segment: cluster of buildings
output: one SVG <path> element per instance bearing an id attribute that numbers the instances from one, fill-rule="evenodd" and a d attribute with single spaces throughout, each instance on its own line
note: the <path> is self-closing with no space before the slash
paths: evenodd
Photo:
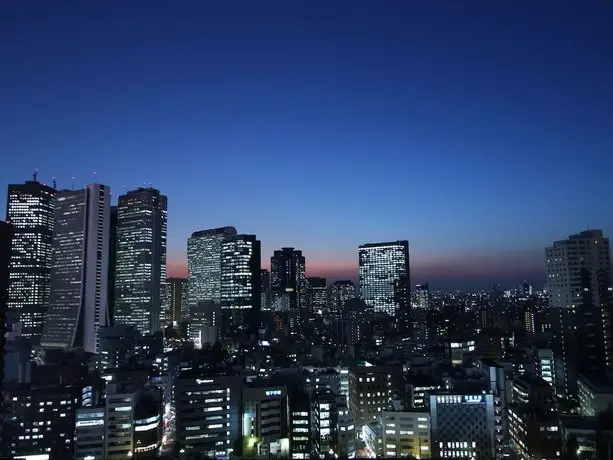
<path id="1" fill-rule="evenodd" d="M 36 176 L 29 182 L 9 186 L 7 222 L 0 222 L 0 296 L 2 319 L 3 396 L 0 455 L 26 459 L 269 458 L 361 458 L 562 459 L 605 458 L 613 444 L 613 291 L 609 242 L 599 230 L 584 231 L 546 248 L 547 282 L 545 290 L 534 290 L 528 282 L 506 292 L 498 288 L 469 294 L 432 292 L 428 284 L 411 286 L 408 241 L 364 244 L 358 248 L 358 283 L 306 276 L 306 257 L 296 248 L 282 248 L 273 252 L 269 267 L 262 266 L 261 240 L 230 226 L 194 232 L 187 241 L 188 278 L 166 277 L 167 198 L 154 188 L 141 188 L 121 194 L 113 207 L 109 188 L 95 183 L 79 190 L 62 190 L 40 183 Z"/>

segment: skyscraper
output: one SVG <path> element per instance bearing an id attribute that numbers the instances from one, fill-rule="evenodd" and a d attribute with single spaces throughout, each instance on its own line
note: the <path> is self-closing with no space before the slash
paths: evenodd
<path id="1" fill-rule="evenodd" d="M 325 320 L 329 319 L 326 311 L 327 303 L 327 279 L 320 277 L 307 277 L 308 295 L 308 307 L 311 314 L 321 314 Z"/>
<path id="2" fill-rule="evenodd" d="M 187 279 L 183 278 L 167 278 L 167 302 L 168 306 L 167 323 L 170 324 L 181 321 L 182 319 L 184 304 L 187 298 Z"/>
<path id="3" fill-rule="evenodd" d="M 37 182 L 36 177 L 31 181 L 27 181 L 23 184 L 13 184 L 8 187 L 7 219 L 14 227 L 10 269 L 10 281 L 8 307 L 17 311 L 22 328 L 22 335 L 29 338 L 35 343 L 39 343 L 42 332 L 44 316 L 49 306 L 53 227 L 54 217 L 54 199 L 55 189 Z"/>
<path id="4" fill-rule="evenodd" d="M 571 397 L 577 393 L 577 373 L 603 373 L 605 369 L 613 367 L 613 353 L 611 339 L 611 316 L 613 309 L 611 294 L 611 265 L 609 239 L 605 238 L 601 230 L 589 230 L 571 236 L 567 239 L 554 242 L 553 246 L 546 248 L 545 252 L 547 269 L 547 290 L 549 297 L 553 337 L 556 384 L 558 392 Z"/>
<path id="5" fill-rule="evenodd" d="M 117 238 L 117 231 L 118 213 L 117 206 L 111 206 L 110 211 L 109 243 L 109 268 L 107 296 L 108 300 L 109 325 L 115 324 L 114 318 L 115 304 L 115 285 Z"/>
<path id="6" fill-rule="evenodd" d="M 356 298 L 356 290 L 353 282 L 347 280 L 335 281 L 329 288 L 328 313 L 332 320 L 346 319 L 346 303 L 351 299 Z"/>
<path id="7" fill-rule="evenodd" d="M 299 315 L 301 309 L 308 307 L 303 304 L 306 294 L 305 290 L 307 285 L 305 270 L 305 258 L 300 251 L 290 247 L 286 247 L 279 250 L 274 251 L 271 261 L 271 293 L 273 306 L 273 310 L 282 311 L 289 311 Z"/>
<path id="8" fill-rule="evenodd" d="M 271 283 L 270 274 L 269 270 L 265 269 L 261 269 L 261 284 L 262 288 L 261 291 L 262 301 L 261 303 L 262 307 L 262 311 L 270 310 L 271 306 Z"/>
<path id="9" fill-rule="evenodd" d="M 421 284 L 416 286 L 415 291 L 415 299 L 414 303 L 415 307 L 425 309 L 429 309 L 430 300 L 430 296 L 429 283 L 424 283 L 426 284 Z"/>
<path id="10" fill-rule="evenodd" d="M 109 226 L 110 222 L 110 189 L 105 185 L 93 184 L 79 190 L 65 190 L 57 192 L 55 196 L 53 251 L 51 271 L 51 293 L 48 311 L 43 330 L 41 345 L 47 348 L 66 348 L 79 347 L 90 353 L 97 353 L 99 348 L 98 328 L 108 324 L 107 298 Z"/>
<path id="11" fill-rule="evenodd" d="M 188 269 L 188 317 L 190 324 L 190 337 L 196 340 L 200 335 L 202 327 L 217 326 L 217 314 L 221 300 L 221 247 L 226 238 L 237 234 L 236 228 L 229 226 L 194 232 L 188 240 L 187 245 Z"/>
<path id="12" fill-rule="evenodd" d="M 359 247 L 359 279 L 360 295 L 369 308 L 373 308 L 375 313 L 385 313 L 389 315 L 403 316 L 401 310 L 409 308 L 409 297 L 405 299 L 403 296 L 409 296 L 410 290 L 408 286 L 410 278 L 409 255 L 409 245 L 407 240 L 394 242 L 365 244 Z"/>
<path id="13" fill-rule="evenodd" d="M 6 307 L 8 299 L 9 285 L 9 270 L 11 255 L 11 244 L 14 231 L 14 227 L 8 223 L 0 221 L 0 371 L 4 377 L 5 344 L 6 323 Z M 0 395 L 4 395 L 3 388 L 4 378 L 0 379 Z M 0 437 L 1 433 L 1 423 L 0 425 Z"/>
<path id="14" fill-rule="evenodd" d="M 117 243 L 115 277 L 115 324 L 133 324 L 141 334 L 153 334 L 161 329 L 161 320 L 165 314 L 166 288 L 167 198 L 154 188 L 139 188 L 119 197 L 117 220 Z"/>
<path id="15" fill-rule="evenodd" d="M 230 336 L 242 331 L 255 334 L 260 324 L 261 300 L 261 244 L 255 235 L 238 235 L 227 237 L 221 247 L 221 306 L 223 318 L 223 334 Z"/>

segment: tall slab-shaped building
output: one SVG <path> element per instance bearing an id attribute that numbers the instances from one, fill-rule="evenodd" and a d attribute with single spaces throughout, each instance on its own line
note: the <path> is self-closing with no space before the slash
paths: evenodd
<path id="1" fill-rule="evenodd" d="M 79 190 L 63 190 L 55 194 L 53 251 L 50 280 L 51 292 L 48 311 L 43 329 L 41 345 L 46 348 L 83 348 L 86 352 L 97 353 L 99 349 L 98 329 L 108 324 L 107 297 L 110 209 L 110 190 L 108 186 L 93 184 Z"/>

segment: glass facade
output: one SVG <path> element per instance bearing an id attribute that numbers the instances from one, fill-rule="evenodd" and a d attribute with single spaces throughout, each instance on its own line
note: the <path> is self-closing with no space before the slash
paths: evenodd
<path id="1" fill-rule="evenodd" d="M 50 282 L 51 292 L 48 311 L 43 330 L 41 345 L 48 348 L 63 348 L 82 347 L 86 352 L 97 353 L 99 348 L 98 328 L 108 323 L 107 300 L 109 223 L 110 219 L 110 192 L 107 186 L 93 184 L 84 189 L 61 191 L 57 192 L 55 198 L 53 253 Z"/>
<path id="2" fill-rule="evenodd" d="M 408 283 L 409 277 L 409 254 L 408 241 L 398 241 L 396 242 L 367 244 L 359 247 L 359 279 L 360 295 L 368 307 L 373 308 L 375 313 L 386 313 L 390 315 L 395 315 L 399 303 L 406 307 L 410 304 L 408 299 L 398 299 L 399 290 L 404 297 L 409 295 Z"/>
<path id="3" fill-rule="evenodd" d="M 224 326 L 228 328 L 228 332 L 235 332 L 239 330 L 249 330 L 254 333 L 259 326 L 259 314 L 261 310 L 261 244 L 254 235 L 238 235 L 227 238 L 221 245 L 221 308 L 225 318 Z"/>
<path id="4" fill-rule="evenodd" d="M 348 300 L 356 298 L 356 291 L 354 283 L 345 279 L 344 281 L 337 281 L 332 284 L 329 289 L 328 314 L 331 320 L 346 319 L 346 309 L 345 307 Z"/>
<path id="5" fill-rule="evenodd" d="M 160 330 L 165 321 L 166 301 L 167 202 L 167 198 L 154 188 L 140 188 L 119 197 L 117 221 L 117 235 L 115 281 L 115 324 L 133 324 L 141 334 L 152 334 Z"/>
<path id="6" fill-rule="evenodd" d="M 17 310 L 22 328 L 22 335 L 29 338 L 35 343 L 39 343 L 43 325 L 43 320 L 49 304 L 50 290 L 50 277 L 52 257 L 52 245 L 54 214 L 54 201 L 55 189 L 35 181 L 28 181 L 23 184 L 13 184 L 8 187 L 7 219 L 14 227 L 10 265 L 10 287 L 7 305 L 9 309 Z"/>

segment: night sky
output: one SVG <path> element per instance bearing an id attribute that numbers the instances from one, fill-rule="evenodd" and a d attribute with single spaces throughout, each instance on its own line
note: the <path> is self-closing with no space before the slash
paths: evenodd
<path id="1" fill-rule="evenodd" d="M 169 273 L 184 273 L 186 238 L 195 230 L 234 224 L 240 233 L 255 233 L 262 241 L 265 260 L 281 245 L 304 250 L 309 275 L 356 278 L 358 244 L 407 238 L 411 245 L 413 283 L 428 281 L 435 287 L 486 287 L 493 282 L 544 281 L 543 246 L 590 226 L 613 234 L 613 3 L 601 1 L 478 1 L 346 0 L 213 1 L 145 0 L 51 1 L 3 0 L 0 4 L 0 185 L 0 201 L 6 202 L 6 183 L 27 180 L 37 167 L 41 182 L 55 177 L 63 189 L 96 181 L 110 185 L 116 196 L 126 187 L 152 184 L 169 198 Z"/>

